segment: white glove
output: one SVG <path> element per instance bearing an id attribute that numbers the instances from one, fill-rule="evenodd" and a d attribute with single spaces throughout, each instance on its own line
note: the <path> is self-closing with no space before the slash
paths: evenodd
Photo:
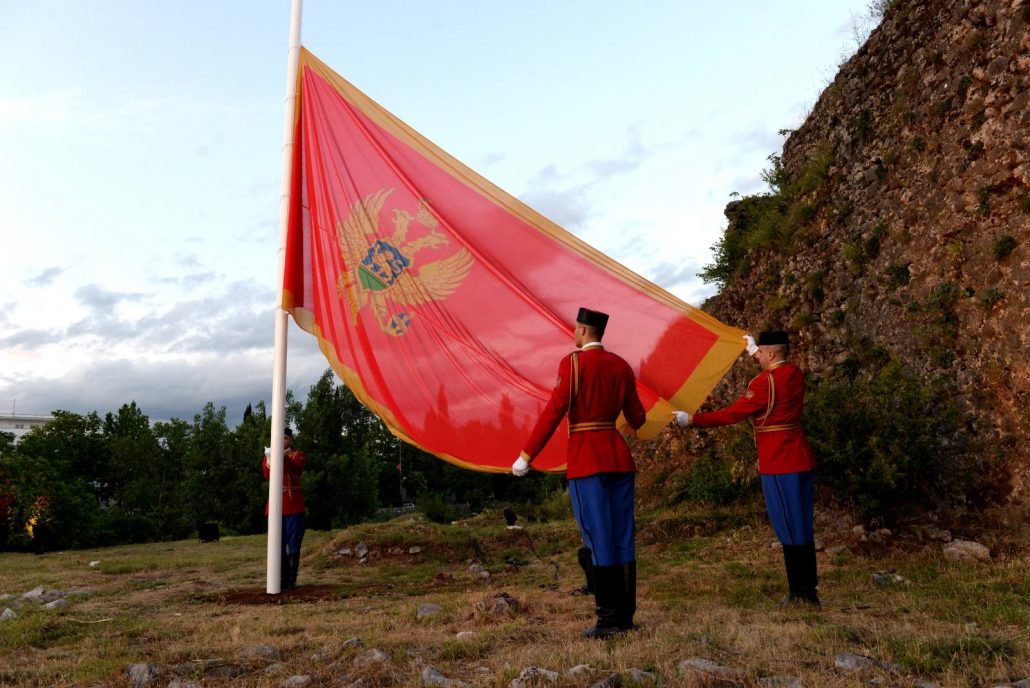
<path id="1" fill-rule="evenodd" d="M 264 455 L 266 459 L 266 460 L 270 459 L 271 453 L 271 448 L 269 447 L 265 447 L 264 450 Z"/>
<path id="2" fill-rule="evenodd" d="M 682 411 L 678 411 L 674 414 L 676 423 L 681 427 L 688 427 L 690 424 L 690 413 Z"/>
<path id="3" fill-rule="evenodd" d="M 759 351 L 759 349 L 753 336 L 749 335 L 745 335 L 744 338 L 746 342 L 746 350 L 749 355 L 753 355 Z"/>
<path id="4" fill-rule="evenodd" d="M 525 476 L 530 471 L 530 464 L 520 456 L 512 465 L 512 474 L 519 477 Z"/>

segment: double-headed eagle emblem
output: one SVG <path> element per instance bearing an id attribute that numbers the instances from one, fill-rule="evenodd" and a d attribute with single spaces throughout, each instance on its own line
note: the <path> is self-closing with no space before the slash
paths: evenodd
<path id="1" fill-rule="evenodd" d="M 380 328 L 389 335 L 403 336 L 411 325 L 414 315 L 407 308 L 445 299 L 455 291 L 469 274 L 474 261 L 467 248 L 461 248 L 450 256 L 418 266 L 415 254 L 422 249 L 449 245 L 449 240 L 437 230 L 438 222 L 424 201 L 420 202 L 416 215 L 399 208 L 393 210 L 393 234 L 386 238 L 380 238 L 379 216 L 393 189 L 387 187 L 354 203 L 346 219 L 337 225 L 337 239 L 345 269 L 338 275 L 337 288 L 339 296 L 346 299 L 354 324 L 360 311 L 369 302 Z M 413 222 L 424 227 L 430 232 L 410 241 L 406 238 Z"/>

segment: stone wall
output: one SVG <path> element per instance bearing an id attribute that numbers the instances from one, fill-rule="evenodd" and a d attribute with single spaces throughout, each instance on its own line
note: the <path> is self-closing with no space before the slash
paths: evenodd
<path id="1" fill-rule="evenodd" d="M 965 430 L 969 451 L 982 453 L 985 463 L 1002 464 L 1011 478 L 1011 499 L 1020 500 L 1030 485 L 1030 291 L 1030 0 L 897 0 L 863 47 L 840 70 L 803 125 L 784 142 L 783 164 L 794 178 L 817 156 L 833 156 L 821 184 L 800 200 L 809 205 L 804 229 L 787 249 L 756 249 L 748 270 L 704 306 L 716 317 L 754 332 L 771 327 L 787 328 L 795 343 L 794 358 L 817 376 L 862 350 L 880 346 L 928 382 L 941 375 L 953 382 L 959 404 L 970 420 Z M 756 369 L 744 362 L 718 388 L 714 404 L 736 397 Z M 733 203 L 726 214 L 733 221 Z"/>

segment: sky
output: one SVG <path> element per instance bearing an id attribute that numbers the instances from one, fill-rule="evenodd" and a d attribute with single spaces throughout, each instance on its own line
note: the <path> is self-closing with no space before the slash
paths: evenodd
<path id="1" fill-rule="evenodd" d="M 289 11 L 289 0 L 0 0 L 0 266 L 0 413 L 110 412 L 134 400 L 152 420 L 191 419 L 207 402 L 226 407 L 229 423 L 238 422 L 247 404 L 270 400 Z M 407 0 L 305 0 L 301 41 L 320 59 L 431 141 L 588 243 L 689 303 L 698 305 L 715 291 L 698 278 L 726 224 L 723 210 L 732 195 L 762 191 L 761 172 L 782 146 L 781 128 L 796 128 L 871 26 L 867 0 L 739 0 L 725 4 L 696 0 Z M 300 399 L 328 366 L 313 339 L 290 322 L 287 384 Z"/>

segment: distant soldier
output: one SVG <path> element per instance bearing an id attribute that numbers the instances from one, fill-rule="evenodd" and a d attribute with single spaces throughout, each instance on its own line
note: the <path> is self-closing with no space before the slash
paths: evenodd
<path id="1" fill-rule="evenodd" d="M 622 413 L 632 428 L 637 429 L 645 423 L 646 414 L 637 394 L 633 371 L 625 360 L 605 350 L 601 342 L 609 315 L 580 307 L 574 331 L 574 340 L 578 350 L 563 358 L 559 364 L 557 381 L 550 398 L 512 469 L 516 476 L 527 475 L 532 461 L 542 450 L 564 417 L 568 416 L 567 476 L 572 509 L 591 560 L 597 621 L 594 626 L 582 632 L 583 637 L 602 638 L 632 629 L 636 603 L 636 567 L 634 537 L 634 501 L 635 465 L 625 440 L 616 428 L 616 420 Z"/>
<path id="2" fill-rule="evenodd" d="M 674 415 L 679 426 L 712 427 L 733 424 L 751 418 L 754 428 L 762 486 L 770 522 L 783 547 L 789 592 L 780 602 L 781 606 L 800 602 L 818 605 L 816 560 L 814 539 L 813 454 L 801 423 L 805 394 L 804 371 L 786 360 L 790 348 L 786 331 L 761 332 L 757 342 L 747 335 L 747 351 L 762 368 L 762 372 L 751 380 L 744 395 L 726 409 L 692 415 L 679 411 Z"/>
<path id="3" fill-rule="evenodd" d="M 282 588 L 289 590 L 296 588 L 301 546 L 305 530 L 305 507 L 301 487 L 301 479 L 307 460 L 306 453 L 292 449 L 292 440 L 293 432 L 291 428 L 284 428 L 284 450 L 282 496 L 282 537 L 281 572 Z M 266 448 L 262 468 L 265 479 L 270 479 L 270 449 Z M 269 514 L 269 508 L 266 502 L 265 515 Z"/>

